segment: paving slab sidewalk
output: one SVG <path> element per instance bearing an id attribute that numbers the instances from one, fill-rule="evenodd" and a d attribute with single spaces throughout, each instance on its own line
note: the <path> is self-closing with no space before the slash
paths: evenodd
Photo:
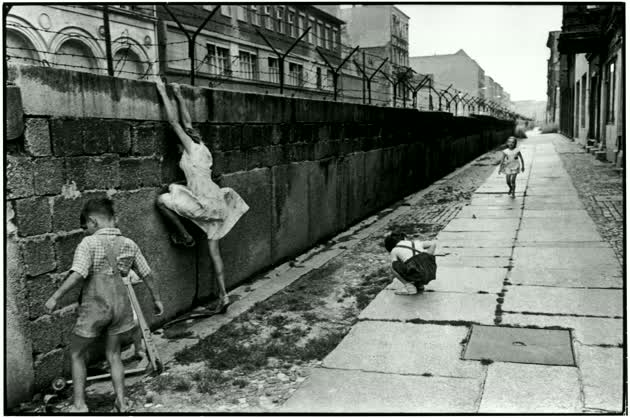
<path id="1" fill-rule="evenodd" d="M 396 281 L 381 292 L 361 314 L 360 321 L 314 373 L 281 408 L 281 412 L 540 413 L 622 412 L 622 323 L 623 319 L 621 267 L 608 243 L 603 240 L 586 212 L 553 144 L 561 144 L 563 150 L 572 145 L 557 135 L 538 135 L 521 142 L 526 165 L 525 173 L 520 175 L 517 187 L 522 194 L 513 199 L 501 193 L 502 179 L 495 171 L 438 237 L 438 279 L 429 285 L 426 292 L 413 296 L 397 296 L 393 290 L 401 285 Z M 463 360 L 462 356 L 472 324 L 516 327 L 562 329 L 570 331 L 575 366 Z M 495 257 L 510 264 L 508 269 L 500 268 L 487 260 Z"/>

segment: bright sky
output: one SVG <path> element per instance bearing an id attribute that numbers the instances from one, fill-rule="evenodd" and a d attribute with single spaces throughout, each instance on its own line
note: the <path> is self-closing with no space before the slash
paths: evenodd
<path id="1" fill-rule="evenodd" d="M 483 69 L 511 95 L 511 100 L 546 100 L 546 92 L 547 60 L 550 54 L 546 44 L 549 31 L 560 30 L 562 22 L 562 6 L 498 5 L 396 5 L 410 17 L 409 38 L 411 56 L 454 53 L 463 48 Z"/>

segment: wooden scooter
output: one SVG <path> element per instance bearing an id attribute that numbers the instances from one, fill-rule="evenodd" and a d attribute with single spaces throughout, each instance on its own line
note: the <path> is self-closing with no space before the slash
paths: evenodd
<path id="1" fill-rule="evenodd" d="M 141 374 L 150 370 L 157 374 L 161 374 L 163 370 L 163 365 L 156 347 L 153 341 L 151 332 L 142 312 L 141 307 L 134 290 L 131 278 L 125 278 L 123 281 L 127 289 L 133 311 L 135 312 L 145 345 L 146 353 L 151 367 L 129 369 L 125 370 L 125 376 L 129 376 Z M 57 392 L 61 391 L 72 384 L 72 380 L 67 380 L 62 377 L 58 377 L 53 380 L 52 385 L 53 390 Z M 86 382 L 98 381 L 110 378 L 110 373 L 101 374 L 86 377 Z"/>

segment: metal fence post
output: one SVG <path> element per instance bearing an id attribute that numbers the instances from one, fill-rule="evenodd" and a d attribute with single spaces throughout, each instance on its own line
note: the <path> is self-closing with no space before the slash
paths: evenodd
<path id="1" fill-rule="evenodd" d="M 103 17 L 105 37 L 106 47 L 106 55 L 108 74 L 110 76 L 114 76 L 113 61 L 111 46 L 111 36 L 109 18 L 109 7 L 106 3 L 103 7 Z"/>

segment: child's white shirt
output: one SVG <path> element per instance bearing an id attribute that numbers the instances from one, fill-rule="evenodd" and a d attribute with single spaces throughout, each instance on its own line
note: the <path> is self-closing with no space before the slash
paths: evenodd
<path id="1" fill-rule="evenodd" d="M 412 241 L 407 240 L 403 240 L 398 243 L 396 247 L 391 251 L 390 256 L 392 262 L 399 260 L 402 262 L 406 262 L 408 260 L 413 257 L 414 253 L 411 249 L 405 248 L 399 248 L 400 245 L 407 247 L 412 247 Z M 413 240 L 413 244 L 415 245 L 415 249 L 419 252 L 426 252 L 426 249 L 424 247 L 425 244 L 429 245 L 431 243 L 428 241 Z"/>

